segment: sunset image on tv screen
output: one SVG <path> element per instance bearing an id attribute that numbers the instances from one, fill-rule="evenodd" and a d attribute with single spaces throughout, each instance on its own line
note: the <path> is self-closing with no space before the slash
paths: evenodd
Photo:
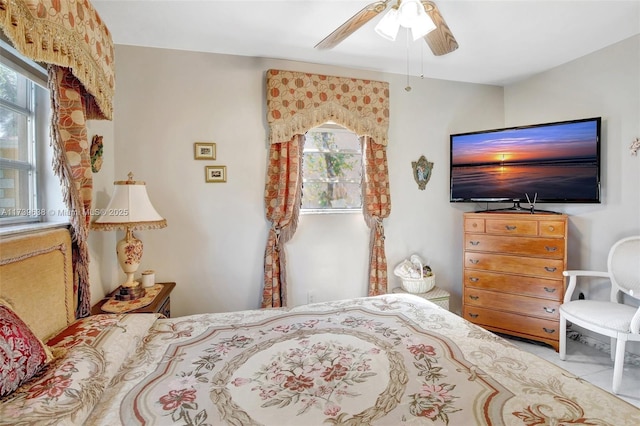
<path id="1" fill-rule="evenodd" d="M 525 199 L 528 194 L 532 199 L 535 193 L 538 199 L 550 201 L 593 200 L 598 198 L 599 182 L 598 152 L 599 148 L 599 119 L 588 120 L 455 135 L 451 136 L 451 200 L 496 199 Z"/>

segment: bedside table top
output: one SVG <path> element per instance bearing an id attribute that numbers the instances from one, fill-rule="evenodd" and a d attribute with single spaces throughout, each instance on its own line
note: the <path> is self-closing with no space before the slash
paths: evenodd
<path id="1" fill-rule="evenodd" d="M 165 302 L 169 297 L 171 292 L 176 285 L 176 282 L 166 282 L 162 283 L 156 283 L 163 287 L 150 304 L 147 305 L 134 310 L 128 311 L 125 313 L 153 313 L 158 312 Z M 92 307 L 91 311 L 91 315 L 104 314 L 109 314 L 110 312 L 103 311 L 101 308 L 103 304 L 112 299 L 119 289 L 119 287 L 107 295 Z"/>
<path id="2" fill-rule="evenodd" d="M 394 293 L 402 293 L 413 294 L 420 297 L 430 300 L 443 298 L 447 298 L 450 296 L 449 292 L 441 288 L 434 286 L 434 288 L 428 292 L 424 293 L 410 293 L 402 288 L 400 287 L 393 288 L 392 291 Z"/>

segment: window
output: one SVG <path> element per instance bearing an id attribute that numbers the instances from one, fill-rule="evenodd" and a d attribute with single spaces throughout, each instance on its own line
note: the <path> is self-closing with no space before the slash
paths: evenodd
<path id="1" fill-rule="evenodd" d="M 302 212 L 337 212 L 360 211 L 362 207 L 361 183 L 362 179 L 362 150 L 358 135 L 338 125 L 328 123 L 310 130 L 306 134 L 303 153 L 303 177 Z"/>
<path id="2" fill-rule="evenodd" d="M 46 75 L 43 69 L 36 64 L 25 61 L 9 46 L 3 43 L 1 47 L 2 53 L 0 64 L 0 224 L 11 224 L 27 222 L 40 221 L 44 213 L 39 202 L 38 179 L 38 154 L 42 146 L 48 143 L 49 117 L 48 90 L 43 87 L 46 83 Z"/>

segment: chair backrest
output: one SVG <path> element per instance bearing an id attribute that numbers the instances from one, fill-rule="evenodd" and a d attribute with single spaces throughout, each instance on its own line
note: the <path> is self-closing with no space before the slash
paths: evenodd
<path id="1" fill-rule="evenodd" d="M 621 291 L 637 299 L 640 299 L 640 236 L 632 236 L 620 240 L 615 243 L 610 250 L 608 258 L 608 270 L 611 277 L 612 285 Z"/>

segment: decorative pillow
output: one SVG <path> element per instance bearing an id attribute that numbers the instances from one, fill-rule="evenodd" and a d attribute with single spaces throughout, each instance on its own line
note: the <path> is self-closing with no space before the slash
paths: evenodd
<path id="1" fill-rule="evenodd" d="M 87 417 L 99 400 L 111 376 L 107 372 L 107 362 L 100 351 L 87 345 L 81 344 L 68 350 L 64 356 L 53 361 L 42 371 L 7 397 L 0 400 L 0 425 L 82 425 Z"/>
<path id="2" fill-rule="evenodd" d="M 26 424 L 77 425 L 97 423 L 86 420 L 97 406 L 105 391 L 127 365 L 126 361 L 138 348 L 160 314 L 145 313 L 135 314 L 103 314 L 91 316 L 77 320 L 47 342 L 56 357 L 41 373 L 21 386 L 8 397 L 0 400 L 0 425 Z"/>
<path id="3" fill-rule="evenodd" d="M 6 396 L 31 378 L 52 359 L 51 353 L 43 342 L 38 339 L 29 328 L 18 316 L 7 301 L 0 298 L 0 396 Z"/>

